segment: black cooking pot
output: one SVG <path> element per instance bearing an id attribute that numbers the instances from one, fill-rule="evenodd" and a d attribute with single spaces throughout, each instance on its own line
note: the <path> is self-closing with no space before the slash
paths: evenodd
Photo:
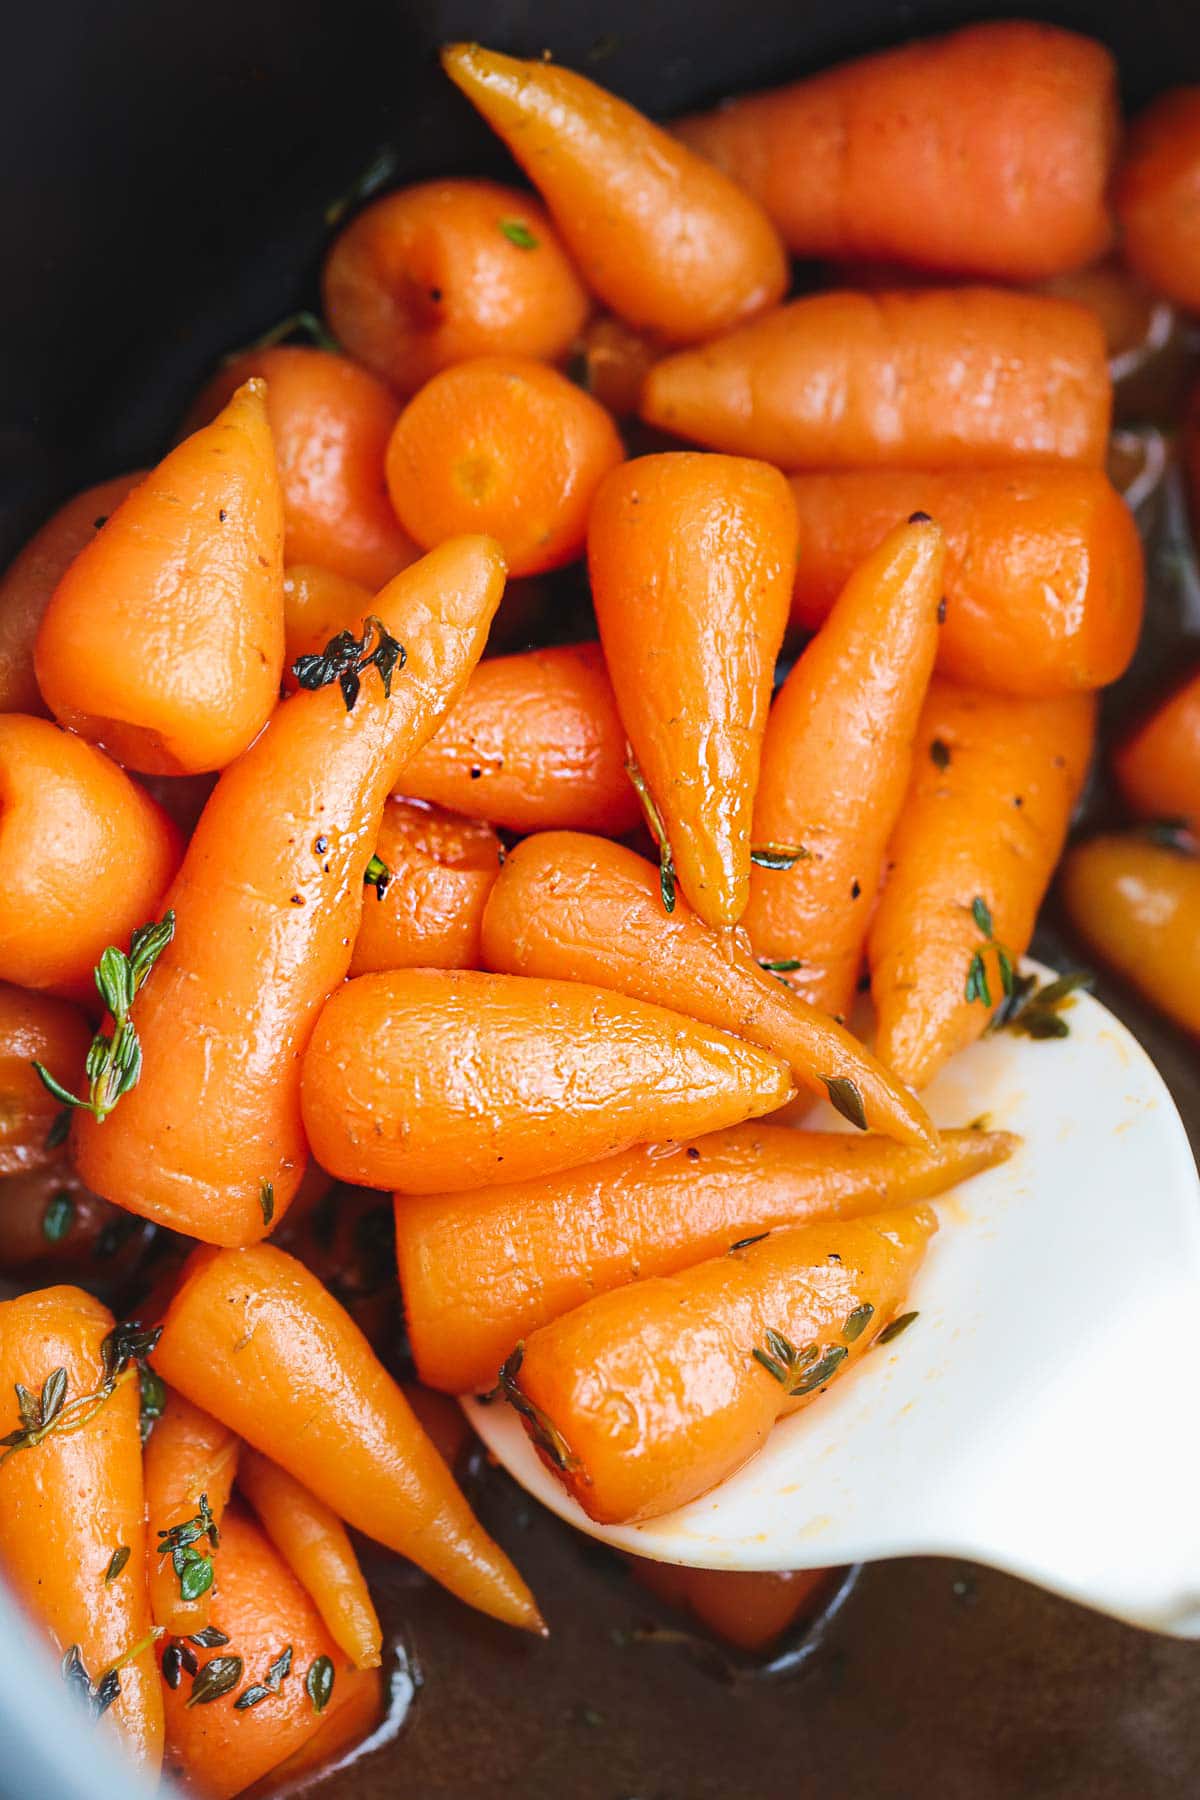
<path id="1" fill-rule="evenodd" d="M 537 4 L 532 0 L 207 0 L 194 7 L 154 0 L 69 1 L 7 9 L 0 80 L 0 188 L 7 270 L 0 288 L 1 562 L 60 497 L 78 486 L 155 459 L 213 361 L 311 299 L 327 209 L 384 146 L 394 151 L 395 179 L 506 168 L 494 142 L 435 65 L 440 41 L 473 37 L 525 55 L 547 48 L 658 115 L 786 77 L 864 49 L 1004 10 L 969 0 L 721 0 Z M 397 1654 L 393 1724 L 423 1680 L 405 1728 L 317 1788 L 323 1795 L 398 1800 L 791 1800 L 802 1793 L 914 1800 L 1175 1800 L 1200 1793 L 1200 1648 L 1136 1632 L 990 1572 L 925 1559 L 864 1570 L 808 1642 L 768 1671 L 638 1630 L 664 1613 L 605 1556 L 529 1506 L 501 1477 L 482 1475 L 476 1489 L 486 1522 L 514 1553 L 546 1606 L 554 1637 L 530 1644 L 464 1608 L 393 1559 L 365 1554 Z M 125 1800 L 136 1791 L 69 1712 L 0 1595 L 0 1792 L 17 1800 Z M 1198 0 L 1063 0 L 1022 11 L 1101 36 L 1118 54 L 1128 106 L 1166 85 L 1200 78 Z M 1200 1082 L 1191 1050 L 1125 996 L 1108 996 L 1149 1046 L 1200 1132 Z M 1036 1356 L 1035 1321 L 1013 1324 Z"/>

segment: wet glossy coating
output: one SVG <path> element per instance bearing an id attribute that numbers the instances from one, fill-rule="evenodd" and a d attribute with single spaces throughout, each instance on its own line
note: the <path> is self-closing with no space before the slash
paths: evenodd
<path id="1" fill-rule="evenodd" d="M 1074 847 L 1065 859 L 1060 879 L 1061 891 L 1071 922 L 1092 951 L 1175 1022 L 1200 1035 L 1200 859 L 1130 833 L 1105 835 Z"/>

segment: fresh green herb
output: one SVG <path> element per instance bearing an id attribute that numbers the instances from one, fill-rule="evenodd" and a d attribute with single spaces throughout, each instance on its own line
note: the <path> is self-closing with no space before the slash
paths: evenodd
<path id="1" fill-rule="evenodd" d="M 930 745 L 930 757 L 935 766 L 940 771 L 944 771 L 951 763 L 951 751 L 944 741 L 939 738 L 934 738 Z"/>
<path id="2" fill-rule="evenodd" d="M 364 875 L 364 884 L 374 886 L 378 901 L 382 901 L 393 874 L 384 861 L 377 854 L 373 854 L 367 865 Z"/>
<path id="3" fill-rule="evenodd" d="M 162 1636 L 165 1628 L 157 1625 L 138 1643 L 126 1651 L 94 1682 L 89 1678 L 79 1644 L 72 1644 L 63 1657 L 60 1666 L 63 1679 L 69 1691 L 86 1706 L 93 1718 L 101 1717 L 119 1696 L 121 1691 L 120 1672 Z"/>
<path id="4" fill-rule="evenodd" d="M 846 1345 L 836 1345 L 828 1348 L 820 1359 L 790 1392 L 793 1397 L 804 1396 L 826 1385 L 849 1354 Z"/>
<path id="5" fill-rule="evenodd" d="M 848 1077 L 823 1077 L 830 1102 L 837 1111 L 858 1129 L 865 1131 L 869 1126 L 862 1094 L 854 1081 Z"/>
<path id="6" fill-rule="evenodd" d="M 856 1341 L 862 1334 L 875 1314 L 875 1308 L 870 1302 L 863 1302 L 849 1314 L 842 1327 L 842 1336 L 849 1343 Z"/>
<path id="7" fill-rule="evenodd" d="M 880 1332 L 876 1340 L 876 1345 L 881 1345 L 891 1342 L 909 1328 L 919 1315 L 917 1311 L 911 1311 L 896 1317 Z"/>
<path id="8" fill-rule="evenodd" d="M 69 1233 L 75 1220 L 75 1206 L 71 1194 L 65 1190 L 60 1190 L 52 1196 L 45 1209 L 42 1221 L 43 1235 L 48 1242 L 54 1244 L 60 1243 Z"/>
<path id="9" fill-rule="evenodd" d="M 291 668 L 301 688 L 316 690 L 337 681 L 347 710 L 351 712 L 360 693 L 362 676 L 373 666 L 379 671 L 385 697 L 390 697 L 393 673 L 406 665 L 406 650 L 375 615 L 367 615 L 361 639 L 356 639 L 349 630 L 339 631 L 327 642 L 323 652 L 299 656 Z M 373 632 L 379 639 L 373 649 L 369 648 Z"/>
<path id="10" fill-rule="evenodd" d="M 131 1554 L 131 1548 L 127 1545 L 120 1545 L 114 1551 L 107 1567 L 104 1579 L 106 1587 L 119 1577 L 126 1565 Z"/>
<path id="11" fill-rule="evenodd" d="M 194 1634 L 189 1634 L 188 1642 L 200 1648 L 212 1648 L 223 1647 L 229 1643 L 229 1636 L 214 1626 L 209 1626 Z"/>
<path id="12" fill-rule="evenodd" d="M 732 1244 L 726 1254 L 731 1254 L 748 1248 L 766 1239 L 770 1234 L 770 1229 L 758 1234 L 746 1237 Z"/>
<path id="13" fill-rule="evenodd" d="M 395 145 L 386 145 L 379 148 L 369 164 L 355 179 L 346 192 L 327 206 L 324 215 L 325 224 L 332 227 L 352 208 L 356 208 L 393 181 L 400 171 L 400 153 Z"/>
<path id="14" fill-rule="evenodd" d="M 160 1376 L 154 1371 L 143 1365 L 139 1368 L 140 1429 L 143 1444 L 147 1440 L 156 1421 L 162 1414 L 166 1401 L 166 1387 Z"/>
<path id="15" fill-rule="evenodd" d="M 187 1708 L 201 1704 L 210 1704 L 231 1691 L 241 1681 L 243 1673 L 243 1659 L 236 1655 L 214 1657 L 201 1667 L 194 1681 L 190 1695 L 185 1704 Z"/>
<path id="16" fill-rule="evenodd" d="M 964 992 L 968 1003 L 978 1001 L 989 1008 L 993 1005 L 986 959 L 986 950 L 994 950 L 1003 993 L 1007 997 L 1012 995 L 1016 980 L 1014 960 L 1007 948 L 995 938 L 993 917 L 990 908 L 982 896 L 976 895 L 971 902 L 970 911 L 975 924 L 984 938 L 984 944 L 973 952 L 969 963 Z"/>
<path id="17" fill-rule="evenodd" d="M 799 861 L 809 859 L 810 853 L 805 846 L 796 844 L 784 844 L 770 842 L 751 848 L 750 857 L 752 864 L 765 869 L 783 871 L 789 870 Z"/>
<path id="18" fill-rule="evenodd" d="M 781 1332 L 769 1327 L 765 1332 L 765 1349 L 755 1346 L 751 1355 L 777 1382 L 786 1387 L 801 1371 L 809 1366 L 819 1354 L 819 1347 L 815 1343 L 798 1350 Z"/>
<path id="19" fill-rule="evenodd" d="M 84 1067 L 90 1084 L 88 1099 L 80 1099 L 62 1086 L 42 1063 L 34 1061 L 32 1065 L 47 1090 L 67 1108 L 88 1110 L 102 1123 L 123 1095 L 135 1086 L 140 1076 L 142 1061 L 141 1047 L 129 1013 L 134 998 L 174 934 L 175 916 L 169 909 L 161 921 L 145 924 L 133 932 L 128 954 L 113 946 L 106 947 L 95 970 L 95 981 L 102 1000 L 113 1018 L 114 1028 L 111 1038 L 100 1032 L 93 1038 Z"/>
<path id="20" fill-rule="evenodd" d="M 179 1688 L 182 1678 L 182 1650 L 179 1642 L 172 1642 L 164 1650 L 161 1662 L 161 1672 L 166 1685 L 173 1691 Z"/>
<path id="21" fill-rule="evenodd" d="M 768 972 L 778 974 L 794 972 L 804 967 L 802 959 L 796 958 L 789 958 L 767 959 L 759 958 L 759 966 Z"/>
<path id="22" fill-rule="evenodd" d="M 498 1384 L 504 1397 L 524 1421 L 534 1443 L 559 1470 L 566 1472 L 577 1468 L 579 1463 L 562 1434 L 545 1413 L 524 1394 L 516 1383 L 524 1355 L 524 1344 L 522 1340 L 499 1370 Z"/>
<path id="23" fill-rule="evenodd" d="M 539 240 L 524 221 L 509 218 L 499 221 L 499 229 L 506 239 L 516 247 L 527 251 L 537 248 Z"/>
<path id="24" fill-rule="evenodd" d="M 72 1108 L 65 1105 L 56 1115 L 50 1127 L 45 1140 L 45 1148 L 52 1149 L 60 1147 L 66 1140 L 69 1133 Z"/>
<path id="25" fill-rule="evenodd" d="M 333 1691 L 335 1676 L 334 1664 L 328 1656 L 323 1655 L 316 1658 L 306 1673 L 304 1686 L 315 1713 L 320 1714 L 328 1703 Z"/>
<path id="26" fill-rule="evenodd" d="M 173 1571 L 179 1580 L 181 1600 L 194 1601 L 211 1588 L 214 1576 L 211 1552 L 219 1546 L 220 1534 L 205 1492 L 198 1498 L 198 1511 L 192 1518 L 158 1532 L 157 1555 L 171 1555 Z M 203 1539 L 207 1539 L 210 1549 L 205 1551 L 195 1548 Z"/>
<path id="27" fill-rule="evenodd" d="M 259 1188 L 259 1202 L 264 1224 L 269 1226 L 273 1220 L 275 1209 L 275 1196 L 273 1182 L 265 1178 L 260 1181 Z"/>
<path id="28" fill-rule="evenodd" d="M 261 1701 L 278 1692 L 282 1681 L 291 1671 L 293 1648 L 289 1644 L 269 1667 L 262 1683 L 250 1685 L 234 1702 L 235 1710 L 248 1710 L 258 1705 Z"/>
<path id="29" fill-rule="evenodd" d="M 632 751 L 628 751 L 625 767 L 627 774 L 636 791 L 647 827 L 658 849 L 660 861 L 660 890 L 664 909 L 668 915 L 673 913 L 676 899 L 676 876 L 670 844 L 661 815 Z"/>
<path id="30" fill-rule="evenodd" d="M 1008 1029 L 1036 1040 L 1061 1038 L 1069 1035 L 1069 1023 L 1061 1014 L 1072 1006 L 1075 994 L 1091 988 L 1094 978 L 1087 970 L 1072 970 L 1043 985 L 1034 974 L 1017 975 L 1010 992 L 997 1010 L 988 1028 L 990 1032 Z"/>
<path id="31" fill-rule="evenodd" d="M 14 1384 L 21 1426 L 0 1440 L 5 1449 L 5 1458 L 15 1450 L 40 1441 L 52 1428 L 63 1408 L 67 1387 L 67 1376 L 65 1368 L 58 1367 L 45 1377 L 38 1397 L 20 1382 Z"/>

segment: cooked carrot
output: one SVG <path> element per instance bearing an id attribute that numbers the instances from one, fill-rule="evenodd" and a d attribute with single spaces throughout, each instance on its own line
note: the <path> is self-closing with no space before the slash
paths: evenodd
<path id="1" fill-rule="evenodd" d="M 662 351 L 654 339 L 631 329 L 612 315 L 598 315 L 585 329 L 577 351 L 586 388 L 616 419 L 623 420 L 637 416 L 644 377 Z"/>
<path id="2" fill-rule="evenodd" d="M 167 1381 L 211 1408 L 230 1428 L 297 1479 L 354 1528 L 410 1559 L 468 1603 L 508 1623 L 538 1631 L 542 1623 L 527 1588 L 503 1552 L 487 1537 L 401 1393 L 351 1320 L 318 1280 L 293 1258 L 267 1244 L 245 1251 L 196 1250 L 169 1312 L 154 1364 Z"/>
<path id="3" fill-rule="evenodd" d="M 817 1569 L 777 1573 L 743 1570 L 705 1569 L 650 1561 L 641 1557 L 627 1558 L 634 1580 L 666 1603 L 693 1615 L 715 1637 L 749 1653 L 765 1650 L 801 1618 L 810 1618 L 822 1609 L 839 1570 Z"/>
<path id="4" fill-rule="evenodd" d="M 1125 259 L 1151 286 L 1192 311 L 1200 308 L 1200 86 L 1176 88 L 1158 96 L 1131 125 L 1115 184 L 1114 197 Z"/>
<path id="5" fill-rule="evenodd" d="M 1096 712 L 1093 696 L 1073 695 L 1054 700 L 1022 700 L 988 695 L 934 679 L 918 728 L 911 786 L 889 848 L 887 880 L 867 939 L 871 982 L 878 1020 L 876 1053 L 899 1078 L 920 1091 L 949 1057 L 981 1035 L 1003 993 L 1000 957 L 989 936 L 1013 959 L 1024 954 L 1031 939 L 1036 915 L 1062 849 L 1071 813 L 1082 787 L 1092 751 Z"/>
<path id="6" fill-rule="evenodd" d="M 734 183 L 621 100 L 576 73 L 545 61 L 521 61 L 474 45 L 458 43 L 443 50 L 443 67 L 501 138 L 542 194 L 563 240 L 592 291 L 625 322 L 677 342 L 699 341 L 725 329 L 780 299 L 787 283 L 787 260 L 777 234 L 759 205 Z"/>
<path id="7" fill-rule="evenodd" d="M 547 828 L 566 828 L 620 835 L 635 828 L 640 816 L 637 798 L 626 772 L 626 742 L 602 651 L 595 642 L 533 650 L 487 660 L 474 671 L 464 693 L 433 737 L 404 769 L 404 792 L 521 833 Z"/>
<path id="8" fill-rule="evenodd" d="M 1070 302 L 985 288 L 874 293 L 832 292 L 799 299 L 703 348 L 667 356 L 651 369 L 643 387 L 642 416 L 648 423 L 711 448 L 764 459 L 789 469 L 874 465 L 975 467 L 1066 462 L 1099 468 L 1105 453 L 1112 398 L 1103 335 L 1095 314 Z"/>
<path id="9" fill-rule="evenodd" d="M 940 529 L 924 514 L 914 513 L 908 524 L 897 526 L 853 572 L 826 621 L 791 671 L 771 707 L 754 810 L 754 837 L 761 842 L 802 843 L 806 854 L 786 870 L 753 869 L 744 923 L 758 957 L 782 966 L 780 976 L 803 1000 L 838 1017 L 849 1016 L 888 842 L 904 800 L 911 770 L 914 739 L 937 648 L 946 549 Z"/>
<path id="10" fill-rule="evenodd" d="M 368 1737 L 381 1722 L 385 1711 L 385 1689 L 383 1673 L 380 1669 L 360 1670 L 346 1666 L 338 1669 L 334 1695 L 321 1716 L 318 1730 L 272 1770 L 270 1777 L 272 1789 L 281 1793 L 293 1791 L 292 1784 L 311 1771 L 331 1772 L 342 1767 L 342 1757 Z"/>
<path id="11" fill-rule="evenodd" d="M 596 496 L 588 531 L 589 571 L 598 624 L 619 708 L 637 763 L 659 814 L 682 892 L 707 925 L 735 925 L 747 904 L 750 864 L 750 824 L 774 669 L 785 627 L 796 551 L 796 513 L 779 472 L 755 461 L 683 452 L 642 457 L 611 473 Z"/>
<path id="12" fill-rule="evenodd" d="M 1200 668 L 1196 671 L 1136 729 L 1121 741 L 1113 757 L 1114 774 L 1124 799 L 1137 816 L 1151 820 L 1180 821 L 1194 833 L 1200 834 Z"/>
<path id="13" fill-rule="evenodd" d="M 239 1463 L 239 1440 L 222 1423 L 172 1390 L 148 1439 L 145 1452 L 148 1578 L 153 1620 L 172 1634 L 187 1635 L 203 1631 L 209 1623 L 214 1593 L 221 1592 L 224 1565 L 218 1536 Z M 214 1542 L 205 1527 L 193 1542 L 181 1544 L 176 1557 L 172 1533 L 191 1536 L 191 1527 L 201 1516 L 215 1527 L 219 1541 Z"/>
<path id="14" fill-rule="evenodd" d="M 347 349 L 402 395 L 410 395 L 442 369 L 475 356 L 493 354 L 527 356 L 554 364 L 564 357 L 587 316 L 589 299 L 540 202 L 523 190 L 479 179 L 445 179 L 416 184 L 372 202 L 336 237 L 325 261 L 321 288 L 330 325 Z"/>
<path id="15" fill-rule="evenodd" d="M 254 1450 L 247 1450 L 239 1462 L 238 1487 L 253 1507 L 266 1534 L 314 1601 L 332 1638 L 358 1669 L 380 1666 L 382 1630 L 350 1539 L 339 1515 L 280 1466 Z"/>
<path id="16" fill-rule="evenodd" d="M 1040 291 L 1088 306 L 1100 318 L 1114 380 L 1127 377 L 1156 352 L 1165 349 L 1173 333 L 1173 311 L 1116 253 L 1087 267 L 1054 276 L 1037 285 Z"/>
<path id="17" fill-rule="evenodd" d="M 501 866 L 503 848 L 493 829 L 480 821 L 465 819 L 420 802 L 394 797 L 387 804 L 374 850 L 385 870 L 368 891 L 350 968 L 350 975 L 405 967 L 470 968 L 479 966 L 481 922 L 487 899 Z"/>
<path id="18" fill-rule="evenodd" d="M 92 1035 L 83 1013 L 67 1001 L 0 982 L 0 1176 L 37 1169 L 62 1161 L 63 1152 L 47 1141 L 62 1109 L 34 1071 L 33 1062 L 40 1062 L 64 1088 L 78 1092 Z"/>
<path id="19" fill-rule="evenodd" d="M 333 994 L 322 1013 L 303 1061 L 303 1113 L 314 1156 L 339 1179 L 414 1193 L 478 1187 L 560 1171 L 637 1143 L 714 1129 L 771 1111 L 791 1097 L 790 1075 L 782 1059 L 677 1013 L 583 983 L 468 971 L 402 970 L 359 977 Z"/>
<path id="20" fill-rule="evenodd" d="M 1104 251 L 1113 236 L 1106 195 L 1118 128 L 1116 73 L 1112 54 L 1092 38 L 1031 22 L 1010 20 L 981 24 L 855 60 L 803 80 L 735 100 L 677 124 L 678 136 L 746 187 L 767 209 L 793 252 L 803 256 L 886 261 L 1022 282 L 1080 266 Z"/>
<path id="21" fill-rule="evenodd" d="M 624 449 L 611 418 L 600 404 L 558 372 L 529 358 L 489 356 L 458 364 L 433 377 L 406 406 L 391 437 L 386 460 L 388 490 L 399 518 L 415 539 L 428 548 L 457 533 L 482 530 L 498 539 L 514 576 L 535 574 L 561 566 L 582 554 L 591 502 L 603 477 L 624 458 Z"/>
<path id="22" fill-rule="evenodd" d="M 941 1133 L 937 1152 L 909 1149 L 876 1137 L 805 1131 L 760 1122 L 744 1124 L 689 1142 L 641 1146 L 557 1176 L 507 1184 L 481 1192 L 396 1197 L 396 1252 L 410 1340 L 422 1380 L 449 1393 L 479 1392 L 493 1386 L 500 1364 L 521 1339 L 600 1293 L 648 1277 L 675 1273 L 775 1227 L 852 1217 L 933 1197 L 1010 1157 L 1018 1141 L 1007 1134 L 966 1130 Z"/>
<path id="23" fill-rule="evenodd" d="M 88 1281 L 92 1287 L 123 1282 L 146 1249 L 146 1228 L 123 1210 L 91 1193 L 61 1154 L 46 1165 L 6 1176 L 0 1196 L 0 1270 L 20 1273 L 22 1286 L 52 1278 L 59 1282 Z"/>
<path id="24" fill-rule="evenodd" d="M 163 1713 L 146 1579 L 144 1505 L 137 1367 L 103 1359 L 115 1322 L 102 1303 L 75 1287 L 51 1287 L 0 1303 L 0 1429 L 6 1434 L 25 1430 L 27 1441 L 0 1451 L 0 1566 L 16 1594 L 51 1637 L 73 1692 L 80 1694 L 86 1677 L 93 1706 L 108 1696 L 96 1692 L 110 1671 L 119 1691 L 102 1716 L 100 1730 L 116 1735 L 131 1758 L 153 1779 L 162 1759 Z"/>
<path id="25" fill-rule="evenodd" d="M 1069 918 L 1090 949 L 1171 1019 L 1194 1034 L 1200 1034 L 1200 858 L 1133 833 L 1100 836 L 1069 851 L 1061 870 L 1061 890 Z"/>
<path id="26" fill-rule="evenodd" d="M 175 935 L 132 1007 L 144 1059 L 140 1081 L 101 1125 L 83 1113 L 75 1118 L 76 1163 L 93 1190 L 199 1239 L 237 1244 L 255 1241 L 282 1217 L 308 1160 L 299 1111 L 299 1058 L 317 1011 L 348 970 L 363 905 L 363 876 L 394 778 L 461 692 L 484 642 L 504 579 L 499 550 L 487 539 L 463 539 L 446 545 L 394 579 L 375 602 L 379 619 L 408 653 L 404 667 L 395 669 L 388 699 L 380 670 L 366 667 L 350 711 L 337 683 L 297 694 L 280 706 L 255 745 L 223 775 L 201 819 L 168 900 L 176 915 Z M 385 643 L 378 625 L 366 628 L 374 656 Z"/>
<path id="27" fill-rule="evenodd" d="M 98 749 L 44 719 L 13 713 L 0 717 L 0 976 L 95 1004 L 94 968 L 107 944 L 125 945 L 136 928 L 159 915 L 161 900 L 183 855 L 181 833 L 146 792 Z"/>
<path id="28" fill-rule="evenodd" d="M 60 722 L 105 748 L 119 763 L 152 773 L 183 774 L 223 768 L 259 733 L 277 700 L 283 652 L 281 496 L 262 383 L 253 380 L 240 388 L 217 418 L 178 445 L 125 499 L 70 565 L 50 600 L 36 640 L 35 665 L 40 690 Z"/>
<path id="29" fill-rule="evenodd" d="M 257 376 L 266 382 L 267 416 L 278 464 L 283 505 L 285 562 L 318 565 L 377 591 L 419 556 L 419 550 L 396 519 L 389 500 L 384 475 L 384 454 L 400 408 L 391 392 L 370 373 L 345 356 L 305 346 L 282 345 L 245 351 L 228 361 L 201 394 L 189 418 L 201 424 L 214 416 L 243 383 Z"/>
<path id="30" fill-rule="evenodd" d="M 319 653 L 335 634 L 343 629 L 354 629 L 370 610 L 375 589 L 330 569 L 313 564 L 296 564 L 286 568 L 284 578 L 285 647 L 283 685 L 286 692 L 296 692 L 300 684 L 294 672 L 294 664 L 299 657 Z"/>
<path id="31" fill-rule="evenodd" d="M 945 616 L 938 643 L 937 667 L 948 678 L 994 691 L 1042 698 L 1105 686 L 1123 674 L 1136 646 L 1142 620 L 1144 591 L 1143 551 L 1133 515 L 1102 471 L 1069 468 L 932 471 L 873 469 L 796 475 L 790 481 L 801 527 L 792 620 L 810 631 L 820 624 L 850 575 L 898 521 L 922 510 L 940 525 L 946 539 Z"/>
<path id="32" fill-rule="evenodd" d="M 685 1014 L 761 1046 L 788 1060 L 794 1079 L 819 1097 L 838 1096 L 849 1117 L 913 1144 L 931 1148 L 935 1134 L 922 1108 L 842 1025 L 790 993 L 737 942 L 706 927 L 680 899 L 669 916 L 663 913 L 659 873 L 633 851 L 599 838 L 563 833 L 542 833 L 527 839 L 509 854 L 486 909 L 481 940 L 487 965 L 510 974 L 590 982 Z"/>
<path id="33" fill-rule="evenodd" d="M 29 539 L 0 578 L 0 711 L 43 715 L 49 712 L 38 687 L 34 666 L 34 647 L 40 623 L 53 592 L 72 560 L 91 540 L 142 475 L 138 473 L 118 477 L 89 488 L 71 498 Z"/>
<path id="34" fill-rule="evenodd" d="M 871 1217 L 776 1230 L 763 1239 L 675 1274 L 639 1281 L 596 1297 L 534 1333 L 507 1365 L 502 1384 L 518 1406 L 538 1452 L 592 1519 L 608 1524 L 657 1517 L 701 1496 L 748 1461 L 761 1448 L 776 1419 L 800 1409 L 867 1350 L 901 1307 L 937 1222 L 931 1209 L 918 1206 Z"/>

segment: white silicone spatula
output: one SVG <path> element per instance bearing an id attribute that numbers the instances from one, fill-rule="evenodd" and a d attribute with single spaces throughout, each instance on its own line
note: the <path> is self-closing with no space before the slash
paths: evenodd
<path id="1" fill-rule="evenodd" d="M 985 1113 L 988 1125 L 1022 1134 L 1021 1153 L 937 1203 L 941 1225 L 908 1303 L 920 1316 L 904 1334 L 873 1352 L 808 1410 L 777 1427 L 760 1455 L 720 1487 L 671 1515 L 628 1527 L 595 1526 L 541 1464 L 511 1408 L 466 1403 L 473 1426 L 530 1494 L 585 1532 L 645 1558 L 714 1568 L 784 1570 L 916 1554 L 946 1554 L 990 1564 L 1128 1621 L 1183 1636 L 1200 1636 L 1200 1182 L 1181 1121 L 1161 1077 L 1129 1031 L 1098 1003 L 1084 995 L 1071 1007 L 1068 1038 L 1039 1042 L 1003 1031 L 957 1057 L 924 1097 L 938 1125 L 961 1125 Z"/>

